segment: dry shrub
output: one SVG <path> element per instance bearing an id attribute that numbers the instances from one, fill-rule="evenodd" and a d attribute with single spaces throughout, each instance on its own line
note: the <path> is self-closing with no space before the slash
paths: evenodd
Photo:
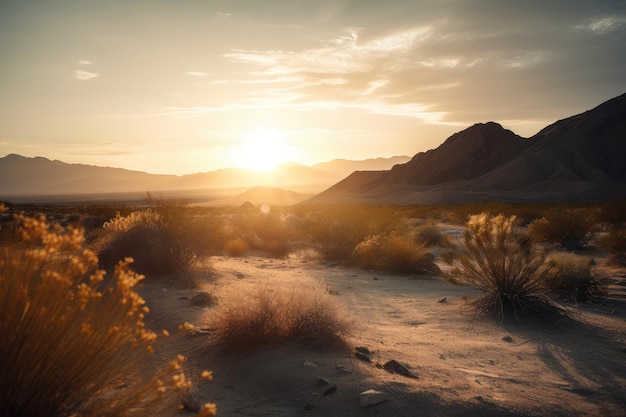
<path id="1" fill-rule="evenodd" d="M 180 232 L 180 223 L 172 222 L 172 218 L 164 218 L 159 214 L 149 209 L 144 211 L 132 213 L 127 216 L 118 216 L 105 224 L 104 228 L 106 232 L 96 244 L 101 265 L 105 268 L 110 268 L 120 260 L 131 256 L 135 261 L 134 267 L 138 272 L 146 274 L 162 274 L 184 270 L 190 267 L 196 257 L 196 253 L 187 243 L 184 236 Z"/>
<path id="2" fill-rule="evenodd" d="M 320 285 L 316 283 L 299 282 L 293 283 L 255 284 L 241 283 L 230 288 L 228 294 L 221 296 L 221 303 L 215 312 L 213 326 L 216 330 L 217 342 L 226 348 L 236 350 L 246 350 L 265 345 L 280 344 L 296 340 L 307 346 L 319 348 L 340 348 L 345 346 L 342 336 L 348 332 L 350 323 L 331 295 Z"/>
<path id="3" fill-rule="evenodd" d="M 609 230 L 607 235 L 598 240 L 598 246 L 608 251 L 610 257 L 610 261 L 620 265 L 626 265 L 626 229 L 622 228 L 614 227 Z"/>
<path id="4" fill-rule="evenodd" d="M 334 260 L 343 261 L 351 259 L 356 246 L 368 237 L 389 232 L 399 226 L 401 220 L 392 209 L 387 207 L 357 206 L 346 205 L 320 209 L 315 213 L 311 213 L 306 220 L 305 229 L 309 236 L 311 244 L 325 260 Z"/>
<path id="5" fill-rule="evenodd" d="M 358 267 L 377 269 L 388 271 L 406 273 L 431 274 L 438 274 L 441 272 L 434 262 L 434 256 L 423 245 L 417 244 L 410 239 L 394 234 L 385 237 L 378 235 L 369 237 L 354 248 L 353 257 L 355 263 Z"/>
<path id="6" fill-rule="evenodd" d="M 525 315 L 540 317 L 548 317 L 561 311 L 551 302 L 545 285 L 544 270 L 546 253 L 533 250 L 532 241 L 518 234 L 514 228 L 515 218 L 502 215 L 492 216 L 485 213 L 470 216 L 467 224 L 468 230 L 464 237 L 464 246 L 460 248 L 457 255 L 453 260 L 455 267 L 447 276 L 454 282 L 474 285 L 484 293 L 475 303 L 476 307 L 483 311 L 494 314 L 501 320 L 512 314 L 516 320 Z"/>
<path id="7" fill-rule="evenodd" d="M 41 218 L 18 217 L 16 239 L 11 245 L 0 247 L 0 363 L 0 416 L 143 416 L 175 411 L 183 392 L 191 387 L 181 370 L 182 356 L 165 366 L 150 370 L 153 350 L 165 341 L 165 335 L 159 336 L 146 328 L 143 320 L 147 310 L 144 301 L 133 289 L 143 277 L 129 270 L 130 259 L 118 264 L 110 281 L 104 282 L 104 271 L 96 269 L 99 260 L 91 251 L 83 249 L 83 233 L 77 228 L 52 228 Z"/>
<path id="8" fill-rule="evenodd" d="M 592 259 L 582 258 L 575 258 L 564 256 L 551 258 L 548 264 L 548 270 L 546 276 L 546 283 L 548 287 L 556 293 L 562 295 L 571 296 L 577 301 L 584 301 L 590 296 L 597 293 L 608 286 L 608 281 L 603 275 L 593 271 L 592 267 L 594 263 Z"/>
<path id="9" fill-rule="evenodd" d="M 237 238 L 239 239 L 233 239 L 226 242 L 224 248 L 226 252 L 229 256 L 236 257 L 243 255 L 248 249 L 247 243 L 243 239 Z"/>
<path id="10" fill-rule="evenodd" d="M 232 224 L 239 233 L 241 235 L 250 237 L 250 246 L 255 246 L 266 253 L 269 257 L 281 258 L 286 256 L 289 252 L 291 248 L 290 242 L 297 233 L 293 228 L 287 226 L 283 220 L 281 213 L 277 212 L 255 212 L 242 211 L 232 218 Z"/>
<path id="11" fill-rule="evenodd" d="M 532 239 L 539 242 L 555 243 L 569 250 L 583 249 L 589 241 L 592 235 L 592 227 L 595 225 L 593 216 L 587 210 L 579 209 L 560 209 L 550 211 L 544 218 L 537 219 L 530 223 L 529 228 L 529 234 Z"/>
<path id="12" fill-rule="evenodd" d="M 416 244 L 426 247 L 449 246 L 450 244 L 449 239 L 445 235 L 441 233 L 437 227 L 431 224 L 424 224 L 419 226 L 415 230 L 415 236 L 414 240 Z"/>

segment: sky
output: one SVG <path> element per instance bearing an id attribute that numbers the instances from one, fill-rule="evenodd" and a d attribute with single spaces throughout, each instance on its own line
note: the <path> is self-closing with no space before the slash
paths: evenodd
<path id="1" fill-rule="evenodd" d="M 101 166 L 111 166 L 156 173 L 184 175 L 234 166 L 266 168 L 287 159 L 309 165 L 338 158 L 359 159 L 414 154 L 437 147 L 450 135 L 479 122 L 494 121 L 527 138 L 552 122 L 587 110 L 626 91 L 626 1 L 562 0 L 384 0 L 257 1 L 253 0 L 80 0 L 0 0 L 0 157 L 12 153 Z"/>

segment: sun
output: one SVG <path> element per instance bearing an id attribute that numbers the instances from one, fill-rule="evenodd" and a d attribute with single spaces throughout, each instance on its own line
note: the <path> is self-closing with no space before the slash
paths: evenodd
<path id="1" fill-rule="evenodd" d="M 295 151 L 288 143 L 284 134 L 281 130 L 270 128 L 258 128 L 247 132 L 244 136 L 244 140 L 241 146 L 237 148 L 233 156 L 233 160 L 237 166 L 257 170 L 268 171 L 280 164 L 290 160 L 295 156 Z"/>

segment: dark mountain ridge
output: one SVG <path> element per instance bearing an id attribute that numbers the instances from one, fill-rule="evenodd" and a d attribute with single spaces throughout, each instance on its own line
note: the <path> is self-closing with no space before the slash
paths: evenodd
<path id="1" fill-rule="evenodd" d="M 407 163 L 395 166 L 389 171 L 366 173 L 355 173 L 312 199 L 309 203 L 360 202 L 398 204 L 445 204 L 496 200 L 520 202 L 545 201 L 584 201 L 626 198 L 626 93 L 583 113 L 555 122 L 528 139 L 523 138 L 493 122 L 476 124 L 453 135 L 435 149 L 417 154 Z"/>

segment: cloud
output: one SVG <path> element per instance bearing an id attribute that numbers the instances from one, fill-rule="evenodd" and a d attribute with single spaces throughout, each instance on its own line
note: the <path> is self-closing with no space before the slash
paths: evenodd
<path id="1" fill-rule="evenodd" d="M 603 34 L 611 32 L 617 30 L 622 26 L 626 24 L 626 16 L 621 16 L 614 15 L 610 16 L 595 17 L 589 20 L 582 24 L 574 26 L 575 30 L 590 32 L 594 34 Z"/>
<path id="2" fill-rule="evenodd" d="M 188 71 L 184 74 L 194 77 L 207 77 L 213 74 L 205 72 L 197 71 Z"/>
<path id="3" fill-rule="evenodd" d="M 77 60 L 76 63 L 80 65 L 92 65 L 93 62 L 88 60 Z"/>
<path id="4" fill-rule="evenodd" d="M 100 74 L 97 73 L 80 70 L 74 70 L 73 75 L 73 77 L 79 80 L 88 80 L 99 77 Z"/>
<path id="5" fill-rule="evenodd" d="M 229 18 L 233 14 L 226 12 L 216 12 L 214 15 L 214 19 L 217 20 L 224 20 Z"/>

